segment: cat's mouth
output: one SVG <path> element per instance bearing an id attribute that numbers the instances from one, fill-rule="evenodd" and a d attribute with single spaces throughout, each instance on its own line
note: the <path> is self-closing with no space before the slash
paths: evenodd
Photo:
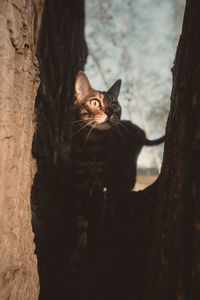
<path id="1" fill-rule="evenodd" d="M 117 125 L 119 121 L 119 117 L 114 116 L 112 115 L 111 117 L 106 116 L 103 120 L 101 119 L 99 119 L 95 120 L 95 125 L 94 123 L 93 128 L 100 130 L 108 130 L 115 126 L 117 126 Z"/>
<path id="2" fill-rule="evenodd" d="M 100 130 L 108 130 L 112 128 L 112 126 L 110 122 L 109 121 L 105 121 L 105 122 L 98 124 L 97 122 L 94 126 L 94 128 Z"/>

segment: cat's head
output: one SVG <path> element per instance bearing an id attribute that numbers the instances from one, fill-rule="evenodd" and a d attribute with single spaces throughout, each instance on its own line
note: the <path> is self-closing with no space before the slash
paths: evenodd
<path id="1" fill-rule="evenodd" d="M 100 130 L 108 130 L 114 126 L 116 126 L 120 120 L 121 114 L 121 107 L 118 101 L 118 97 L 120 89 L 121 83 L 120 79 L 115 82 L 107 92 L 101 92 L 96 90 L 92 88 L 90 83 L 85 73 L 80 71 L 77 76 L 75 84 L 75 104 L 77 112 L 77 117 L 86 125 L 88 122 L 88 126 Z"/>

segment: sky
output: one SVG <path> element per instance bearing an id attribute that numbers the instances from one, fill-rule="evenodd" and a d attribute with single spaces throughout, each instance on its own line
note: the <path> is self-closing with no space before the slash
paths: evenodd
<path id="1" fill-rule="evenodd" d="M 86 41 L 88 45 L 89 54 L 85 70 L 88 77 L 93 87 L 100 90 L 107 90 L 117 79 L 122 78 L 122 86 L 119 98 L 123 112 L 122 118 L 131 120 L 145 130 L 150 139 L 157 138 L 164 134 L 166 121 L 170 103 L 170 96 L 172 84 L 171 70 L 175 56 L 177 44 L 181 30 L 185 0 L 116 0 L 86 0 L 86 27 L 85 31 Z M 156 156 L 161 161 L 162 148 L 148 149 L 145 147 L 139 158 L 138 165 L 141 167 L 153 167 Z"/>

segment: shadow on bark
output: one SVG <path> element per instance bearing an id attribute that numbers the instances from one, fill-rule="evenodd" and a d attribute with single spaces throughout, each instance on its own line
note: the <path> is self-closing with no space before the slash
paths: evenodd
<path id="1" fill-rule="evenodd" d="M 69 264 L 73 237 L 73 229 L 74 205 L 68 184 L 68 171 L 70 160 L 70 148 L 73 119 L 73 104 L 74 83 L 77 72 L 83 69 L 86 60 L 87 50 L 84 38 L 84 7 L 83 1 L 53 1 L 46 1 L 41 28 L 37 54 L 40 66 L 41 78 L 41 83 L 36 100 L 37 128 L 33 143 L 33 154 L 37 161 L 38 168 L 32 190 L 32 216 L 33 228 L 35 233 L 36 251 L 38 259 L 38 267 L 40 279 L 40 299 L 119 299 L 140 299 L 142 293 L 143 277 L 146 272 L 149 253 L 154 207 L 154 201 L 148 199 L 149 190 L 137 193 L 132 193 L 130 197 L 120 202 L 115 210 L 115 216 L 113 220 L 102 226 L 93 242 L 94 247 L 88 259 L 87 266 L 77 272 L 72 271 Z"/>
<path id="2" fill-rule="evenodd" d="M 38 56 L 41 74 L 41 83 L 36 101 L 36 108 L 38 124 L 33 143 L 33 154 L 37 161 L 38 169 L 32 190 L 33 227 L 35 234 L 36 249 L 40 279 L 40 300 L 51 299 L 85 299 L 110 300 L 117 299 L 144 300 L 199 299 L 200 292 L 198 284 L 200 276 L 199 267 L 200 262 L 199 251 L 200 247 L 199 228 L 199 132 L 200 108 L 198 99 L 200 94 L 199 81 L 200 75 L 200 45 L 199 41 L 200 31 L 200 4 L 194 1 L 187 1 L 184 24 L 173 71 L 172 105 L 168 121 L 166 144 L 161 175 L 155 183 L 143 191 L 133 192 L 121 199 L 113 209 L 115 215 L 108 222 L 102 225 L 95 238 L 94 247 L 88 257 L 87 266 L 74 273 L 70 266 L 70 257 L 74 235 L 73 220 L 75 212 L 69 185 L 68 187 L 71 136 L 73 119 L 73 103 L 74 83 L 77 72 L 83 69 L 86 59 L 87 51 L 84 39 L 84 1 L 47 0 L 45 5 L 38 47 Z"/>

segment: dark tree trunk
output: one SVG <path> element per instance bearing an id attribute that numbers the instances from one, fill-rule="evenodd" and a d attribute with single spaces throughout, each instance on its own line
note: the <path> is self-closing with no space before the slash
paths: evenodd
<path id="1" fill-rule="evenodd" d="M 175 62 L 173 69 L 173 86 L 171 100 L 171 107 L 166 130 L 166 139 L 163 164 L 157 188 L 158 193 L 153 234 L 153 244 L 148 279 L 148 286 L 146 299 L 162 300 L 177 299 L 188 299 L 193 300 L 200 299 L 200 189 L 200 162 L 199 158 L 200 150 L 200 38 L 200 5 L 199 1 L 191 0 L 187 0 L 182 33 L 178 47 Z"/>
<path id="2" fill-rule="evenodd" d="M 178 47 L 173 73 L 173 84 L 171 108 L 166 131 L 166 142 L 162 169 L 160 177 L 152 186 L 141 192 L 132 192 L 128 197 L 121 199 L 113 209 L 112 222 L 104 224 L 96 238 L 98 246 L 88 262 L 89 268 L 76 273 L 71 272 L 69 265 L 70 249 L 73 238 L 72 220 L 73 216 L 73 205 L 68 190 L 67 184 L 73 114 L 72 107 L 75 77 L 78 71 L 83 69 L 86 57 L 86 49 L 83 32 L 84 26 L 84 1 L 46 0 L 38 48 L 38 55 L 41 73 L 41 84 L 36 103 L 38 126 L 33 145 L 33 153 L 37 160 L 38 170 L 36 175 L 32 192 L 33 226 L 35 231 L 41 290 L 40 299 L 96 299 L 100 300 L 125 299 L 135 299 L 161 300 L 182 299 L 195 300 L 200 298 L 199 284 L 200 280 L 200 216 L 199 207 L 200 187 L 199 162 L 198 157 L 200 149 L 200 41 L 200 4 L 194 0 L 187 1 L 182 35 Z"/>
<path id="3" fill-rule="evenodd" d="M 86 60 L 87 50 L 84 38 L 84 0 L 46 0 L 45 4 L 38 45 L 37 55 L 39 62 L 41 83 L 36 100 L 37 126 L 37 131 L 34 138 L 33 147 L 33 154 L 37 161 L 37 165 L 38 169 L 35 178 L 32 193 L 33 228 L 35 233 L 36 249 L 40 279 L 40 299 L 66 299 L 70 289 L 69 285 L 68 266 L 68 254 L 70 229 L 68 226 L 70 200 L 65 190 L 65 186 L 67 181 L 66 172 L 69 163 L 71 134 L 73 119 L 73 110 L 72 106 L 74 94 L 74 82 L 78 71 L 83 69 Z"/>

